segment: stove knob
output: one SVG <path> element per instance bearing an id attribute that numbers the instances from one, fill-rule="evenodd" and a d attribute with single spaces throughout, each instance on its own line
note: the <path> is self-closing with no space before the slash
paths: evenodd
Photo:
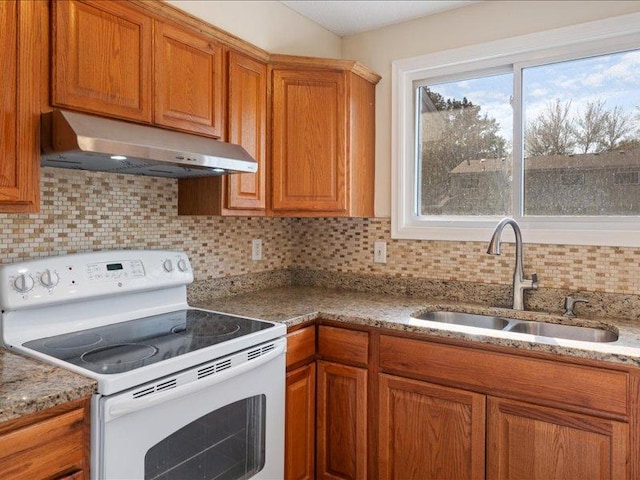
<path id="1" fill-rule="evenodd" d="M 13 283 L 13 287 L 20 293 L 25 293 L 31 290 L 34 286 L 34 281 L 30 274 L 21 274 L 15 279 Z"/>
<path id="2" fill-rule="evenodd" d="M 171 272 L 174 270 L 174 266 L 172 260 L 168 259 L 166 259 L 163 263 L 163 267 L 166 272 Z"/>
<path id="3" fill-rule="evenodd" d="M 59 278 L 58 274 L 54 271 L 47 269 L 40 276 L 39 280 L 42 285 L 47 288 L 52 288 L 56 286 L 59 282 Z"/>
<path id="4" fill-rule="evenodd" d="M 181 272 L 185 272 L 188 270 L 188 266 L 186 261 L 184 259 L 180 259 L 177 264 L 178 268 Z"/>

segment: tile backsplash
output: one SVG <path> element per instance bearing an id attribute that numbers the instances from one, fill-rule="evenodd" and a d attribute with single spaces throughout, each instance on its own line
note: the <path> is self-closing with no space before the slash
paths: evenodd
<path id="1" fill-rule="evenodd" d="M 47 168 L 43 168 L 41 181 L 42 195 L 41 211 L 37 214 L 0 214 L 0 262 L 4 263 L 41 256 L 116 249 L 168 249 L 185 250 L 192 262 L 196 280 L 206 280 L 220 277 L 285 269 L 291 265 L 292 220 L 271 218 L 235 218 L 184 216 L 177 216 L 177 181 L 171 179 Z M 263 242 L 263 261 L 251 261 L 251 242 L 253 238 L 261 238 Z"/>
<path id="2" fill-rule="evenodd" d="M 390 219 L 327 219 L 235 218 L 188 216 L 177 216 L 177 180 L 46 168 L 42 172 L 42 206 L 39 214 L 0 214 L 0 262 L 4 263 L 41 256 L 111 249 L 157 248 L 185 250 L 192 260 L 196 281 L 203 281 L 247 274 L 261 274 L 290 268 L 349 274 L 363 274 L 385 277 L 510 285 L 513 268 L 513 248 L 508 244 L 500 257 L 486 255 L 487 242 L 459 242 L 390 240 Z M 524 253 L 526 274 L 537 271 L 541 289 L 550 289 L 628 294 L 640 294 L 640 248 L 594 247 L 526 244 Z M 387 240 L 387 264 L 373 264 L 373 241 Z M 251 241 L 255 237 L 263 240 L 263 261 L 251 261 Z"/>
<path id="3" fill-rule="evenodd" d="M 494 257 L 485 253 L 489 242 L 467 242 L 426 241 L 414 240 L 391 240 L 389 219 L 371 219 L 298 219 L 294 224 L 294 235 L 297 240 L 293 247 L 292 264 L 298 268 L 346 273 L 372 274 L 397 278 L 422 278 L 431 280 L 511 285 L 514 266 L 514 245 L 503 244 L 502 255 Z M 640 294 L 640 248 L 603 247 L 526 244 L 524 248 L 524 266 L 527 277 L 533 272 L 538 272 L 540 289 L 553 289 L 574 291 L 583 290 L 608 293 Z M 379 240 L 387 241 L 387 264 L 373 264 L 373 243 Z"/>

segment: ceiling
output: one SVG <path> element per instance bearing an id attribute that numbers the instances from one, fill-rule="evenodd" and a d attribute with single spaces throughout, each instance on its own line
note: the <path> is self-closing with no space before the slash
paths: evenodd
<path id="1" fill-rule="evenodd" d="M 460 7 L 477 2 L 473 1 L 438 1 L 434 0 L 392 1 L 331 0 L 327 1 L 305 0 L 282 1 L 283 4 L 339 36 L 346 36 L 390 25 Z"/>

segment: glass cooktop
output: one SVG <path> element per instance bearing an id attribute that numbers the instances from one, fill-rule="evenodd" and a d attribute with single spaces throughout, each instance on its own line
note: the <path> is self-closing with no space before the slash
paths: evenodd
<path id="1" fill-rule="evenodd" d="M 26 342 L 24 346 L 42 353 L 101 374 L 113 374 L 125 372 L 200 349 L 213 346 L 255 332 L 273 327 L 272 323 L 195 309 L 188 309 L 157 315 L 86 330 Z"/>

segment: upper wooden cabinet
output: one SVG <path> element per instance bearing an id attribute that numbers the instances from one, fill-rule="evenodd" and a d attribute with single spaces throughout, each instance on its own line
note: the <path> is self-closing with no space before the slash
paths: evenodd
<path id="1" fill-rule="evenodd" d="M 267 66 L 246 56 L 231 52 L 229 56 L 228 71 L 228 114 L 229 130 L 228 141 L 242 146 L 258 163 L 258 172 L 254 174 L 241 174 L 225 177 L 227 187 L 226 208 L 235 211 L 243 210 L 264 211 L 266 207 L 267 156 L 266 147 L 267 111 Z"/>
<path id="2" fill-rule="evenodd" d="M 242 146 L 258 163 L 258 171 L 254 174 L 234 174 L 221 177 L 205 177 L 181 179 L 179 183 L 179 214 L 198 215 L 243 215 L 262 216 L 266 214 L 267 194 L 267 85 L 267 64 L 233 51 L 228 54 L 227 82 L 228 130 L 226 137 L 228 141 Z"/>
<path id="3" fill-rule="evenodd" d="M 349 70 L 338 70 L 329 64 L 324 68 L 314 65 L 306 66 L 277 64 L 273 71 L 272 184 L 272 209 L 276 215 L 294 216 L 373 216 L 374 156 L 374 135 L 375 81 L 368 80 Z"/>
<path id="4" fill-rule="evenodd" d="M 0 144 L 0 212 L 36 212 L 39 208 L 39 164 L 40 160 L 39 139 L 39 118 L 45 99 L 47 72 L 47 63 L 46 59 L 48 40 L 47 5 L 43 2 L 21 2 L 10 0 L 0 2 L 0 43 L 3 48 L 0 54 L 3 71 L 2 87 L 0 91 L 0 130 L 2 137 Z"/>
<path id="5" fill-rule="evenodd" d="M 59 0 L 52 3 L 53 24 L 52 105 L 65 107 L 143 122 L 152 122 L 151 102 L 152 48 L 152 18 L 122 2 Z"/>
<path id="6" fill-rule="evenodd" d="M 223 134 L 224 116 L 223 102 L 224 98 L 223 79 L 223 48 L 211 38 L 180 27 L 157 21 L 154 24 L 155 35 L 154 44 L 154 85 L 155 89 L 154 118 L 155 124 L 221 138 Z"/>

